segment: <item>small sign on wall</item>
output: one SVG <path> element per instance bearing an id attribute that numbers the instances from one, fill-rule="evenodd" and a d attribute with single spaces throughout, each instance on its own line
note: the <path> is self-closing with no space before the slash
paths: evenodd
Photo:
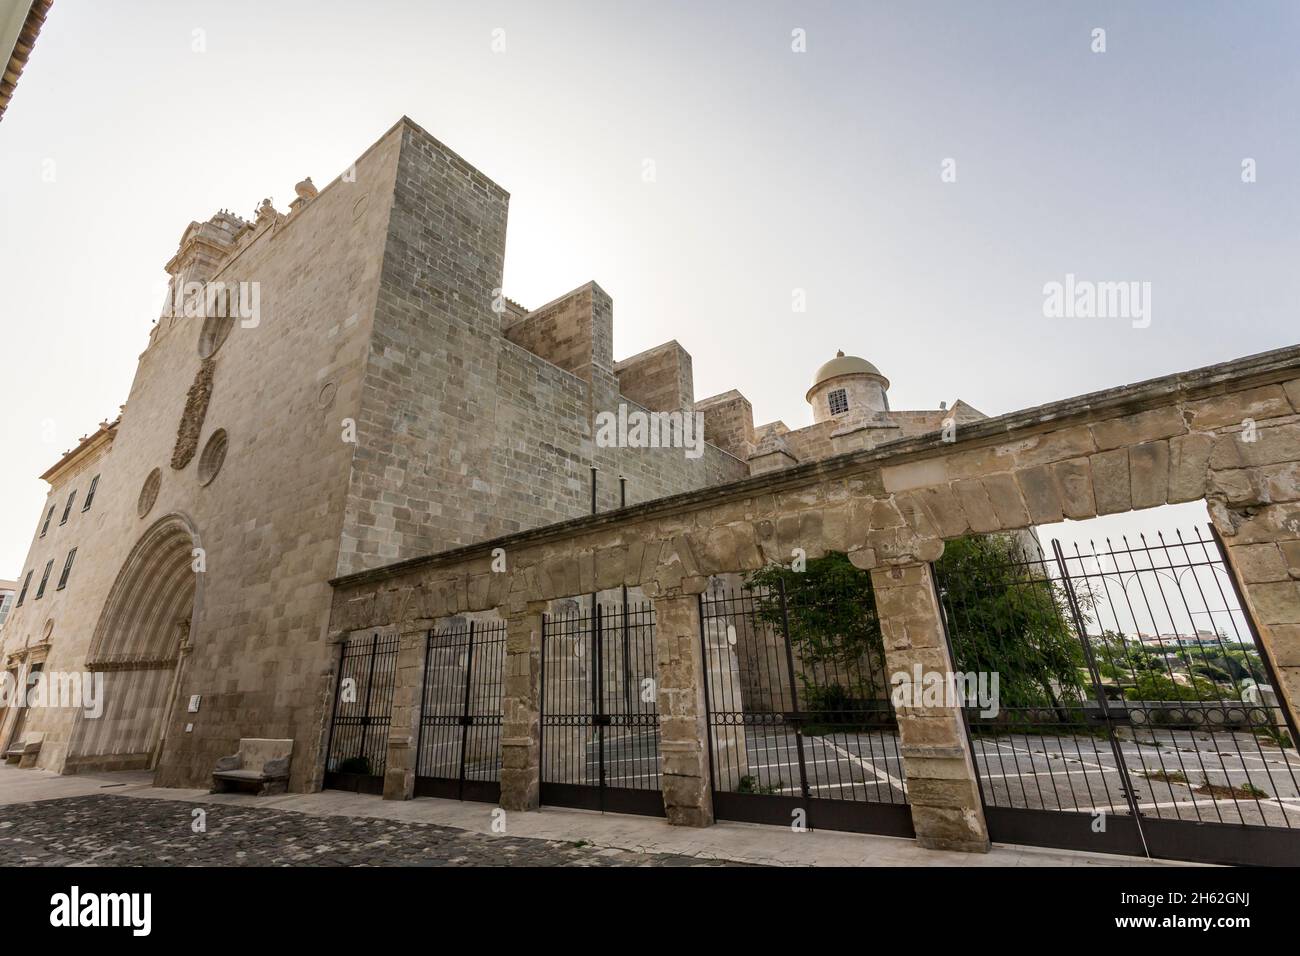
<path id="1" fill-rule="evenodd" d="M 196 713 L 200 710 L 201 695 L 192 695 L 189 699 L 188 708 L 188 712 L 192 713 Z"/>

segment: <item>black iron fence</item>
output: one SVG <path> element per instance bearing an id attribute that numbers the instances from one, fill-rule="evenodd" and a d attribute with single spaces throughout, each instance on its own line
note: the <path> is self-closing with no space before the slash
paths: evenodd
<path id="1" fill-rule="evenodd" d="M 502 681 L 505 663 L 506 625 L 504 621 L 467 621 L 459 621 L 430 632 L 427 639 L 420 724 L 417 747 L 416 795 L 496 802 L 500 797 L 502 703 Z"/>
<path id="2" fill-rule="evenodd" d="M 913 834 L 897 730 L 874 607 L 817 600 L 779 580 L 775 587 L 720 584 L 701 595 L 700 606 L 714 808 L 717 818 L 904 835 Z"/>
<path id="3" fill-rule="evenodd" d="M 965 707 L 972 749 L 993 839 L 1218 862 L 1300 861 L 1300 762 L 1279 692 L 1216 540 L 1199 531 L 1187 536 L 1107 540 L 1103 546 L 1008 549 L 1004 544 L 968 545 L 936 567 L 936 580 L 957 670 L 999 675 L 997 707 Z"/>
<path id="4" fill-rule="evenodd" d="M 350 639 L 341 646 L 332 722 L 328 741 L 324 787 L 382 794 L 392 707 L 395 674 L 399 644 L 399 636 L 374 634 Z"/>
<path id="5" fill-rule="evenodd" d="M 657 815 L 664 815 L 660 783 L 659 732 L 654 641 L 654 609 L 650 603 L 595 604 L 591 611 L 579 606 L 543 617 L 540 796 L 542 803 Z"/>

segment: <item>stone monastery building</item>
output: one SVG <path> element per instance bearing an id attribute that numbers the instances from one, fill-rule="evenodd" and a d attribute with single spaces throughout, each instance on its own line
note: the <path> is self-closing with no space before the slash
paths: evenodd
<path id="1" fill-rule="evenodd" d="M 214 761 L 248 737 L 294 738 L 291 790 L 318 786 L 337 652 L 328 639 L 332 578 L 590 514 L 593 465 L 599 476 L 594 505 L 601 512 L 620 507 L 620 475 L 629 505 L 757 475 L 984 417 L 961 401 L 939 410 L 892 411 L 885 376 L 870 362 L 841 353 L 817 370 L 807 394 L 815 423 L 793 430 L 781 421 L 755 427 L 750 404 L 738 391 L 696 400 L 690 356 L 674 340 L 620 361 L 612 355 L 613 300 L 593 281 L 531 311 L 501 297 L 509 194 L 407 118 L 403 118 L 358 158 L 350 170 L 319 191 L 306 179 L 285 213 L 264 202 L 250 222 L 224 211 L 187 227 L 167 268 L 173 289 L 147 343 L 120 418 L 103 423 L 41 476 L 49 485 L 0 646 L 0 660 L 15 682 L 38 670 L 103 674 L 105 711 L 97 720 L 74 708 L 8 709 L 0 729 L 6 748 L 28 742 L 23 763 L 62 772 L 155 767 L 159 786 L 206 786 Z M 637 411 L 702 412 L 707 445 L 697 458 L 674 448 L 598 447 L 595 418 L 622 405 Z"/>

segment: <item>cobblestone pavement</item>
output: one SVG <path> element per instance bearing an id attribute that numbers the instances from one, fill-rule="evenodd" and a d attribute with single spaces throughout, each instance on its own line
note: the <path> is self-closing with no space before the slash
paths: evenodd
<path id="1" fill-rule="evenodd" d="M 637 853 L 574 843 L 479 834 L 437 825 L 340 816 L 318 816 L 280 810 L 101 795 L 32 802 L 0 807 L 0 866 L 56 866 L 69 865 L 132 866 L 672 866 L 736 865 L 682 855 Z M 194 832 L 195 810 L 205 811 L 205 832 Z"/>

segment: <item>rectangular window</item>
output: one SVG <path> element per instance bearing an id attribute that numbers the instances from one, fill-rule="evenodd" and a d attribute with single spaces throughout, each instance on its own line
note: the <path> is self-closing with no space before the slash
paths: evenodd
<path id="1" fill-rule="evenodd" d="M 71 569 L 76 555 L 77 549 L 73 548 L 68 553 L 56 590 L 62 590 L 66 586 Z"/>
<path id="2" fill-rule="evenodd" d="M 70 513 L 75 499 L 76 492 L 75 488 L 70 494 L 60 521 L 60 525 L 65 524 L 68 519 Z"/>
<path id="3" fill-rule="evenodd" d="M 843 389 L 838 389 L 830 392 L 828 396 L 829 407 L 832 415 L 842 414 L 848 410 L 848 405 L 846 391 Z"/>
<path id="4" fill-rule="evenodd" d="M 91 507 L 96 491 L 100 475 L 95 475 L 89 487 L 87 495 L 82 507 L 82 512 L 88 511 Z"/>
<path id="5" fill-rule="evenodd" d="M 47 563 L 35 597 L 38 601 L 42 597 L 46 589 L 47 583 L 52 569 L 53 559 L 50 559 Z"/>
<path id="6" fill-rule="evenodd" d="M 40 537 L 44 537 L 46 535 L 48 528 L 56 507 L 55 505 L 51 505 L 48 511 L 41 529 Z"/>
<path id="7" fill-rule="evenodd" d="M 29 588 L 33 572 L 34 571 L 29 570 L 24 580 L 17 602 L 17 606 L 22 606 Z"/>

